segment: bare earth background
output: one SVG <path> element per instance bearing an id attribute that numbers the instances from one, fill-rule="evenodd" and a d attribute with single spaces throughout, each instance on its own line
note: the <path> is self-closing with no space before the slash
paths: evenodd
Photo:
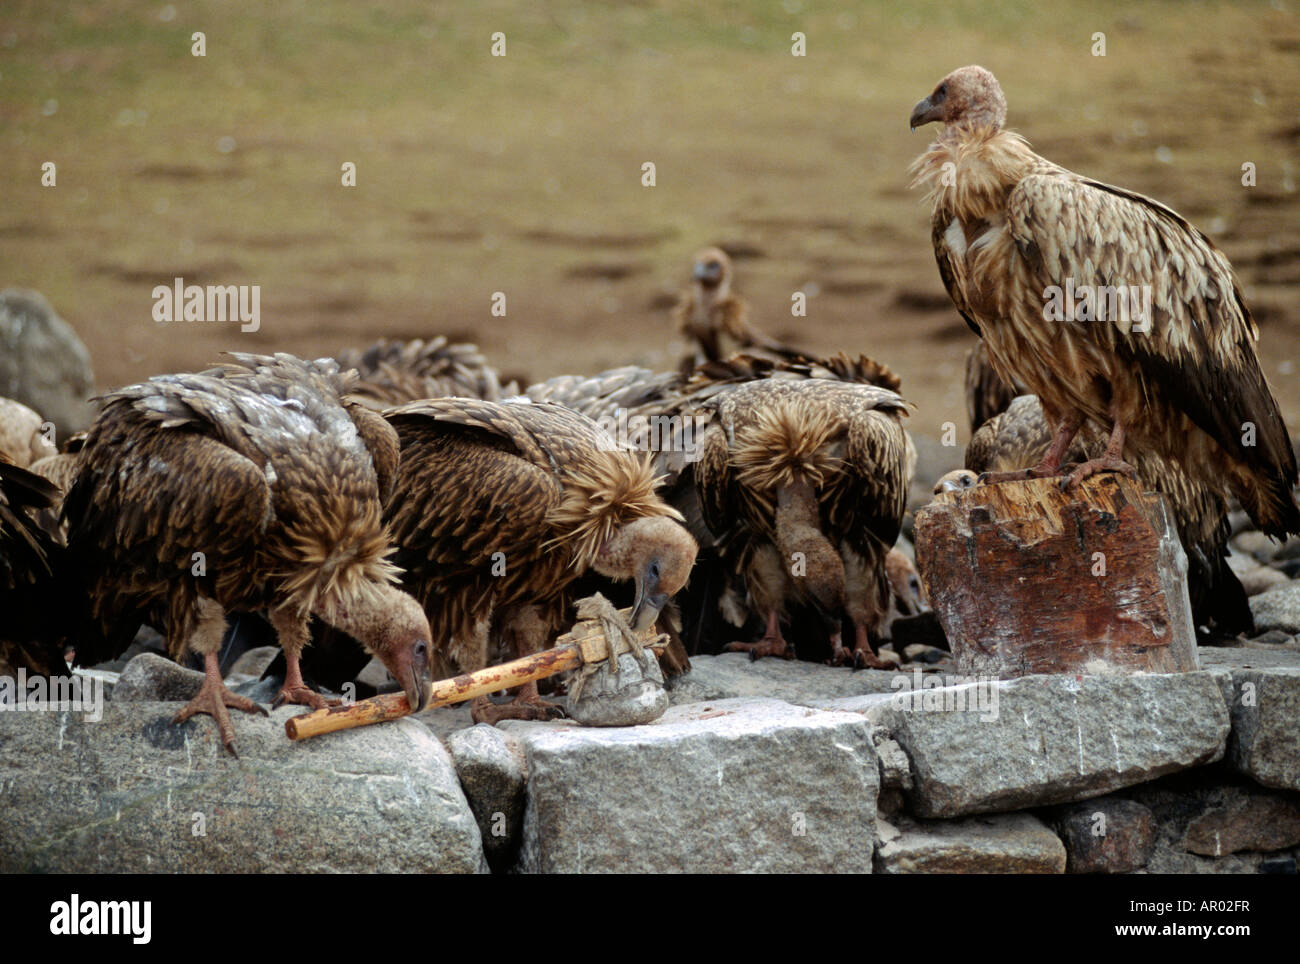
<path id="1" fill-rule="evenodd" d="M 476 341 L 505 375 L 531 379 L 631 363 L 668 367 L 676 354 L 666 314 L 697 246 L 719 242 L 737 257 L 738 285 L 764 328 L 816 351 L 866 351 L 900 371 L 918 432 L 937 436 L 945 420 L 964 426 L 960 363 L 973 338 L 945 296 L 930 250 L 927 209 L 908 185 L 907 166 L 934 134 L 906 130 L 909 110 L 949 69 L 976 61 L 996 72 L 1010 100 L 1009 122 L 1049 158 L 1084 173 L 1156 196 L 1194 220 L 1234 261 L 1261 329 L 1261 357 L 1293 432 L 1300 430 L 1300 16 L 1295 3 L 818 3 L 654 2 L 592 5 L 510 2 L 442 5 L 396 0 L 374 7 L 342 0 L 265 4 L 10 1 L 0 11 L 0 285 L 39 288 L 89 345 L 101 388 L 211 363 L 220 350 L 285 350 L 314 357 L 382 336 L 452 335 Z M 236 324 L 155 324 L 150 291 L 179 275 L 188 283 L 261 285 L 261 331 L 241 335 Z M 789 315 L 794 290 L 810 293 L 808 318 Z M 508 317 L 490 316 L 491 292 L 507 293 Z M 40 187 L 42 162 L 57 163 L 57 188 Z M 358 165 L 358 187 L 340 186 L 343 162 Z M 506 33 L 507 57 L 489 56 L 493 31 Z M 807 34 L 807 57 L 790 56 L 792 32 Z M 192 32 L 206 32 L 207 57 L 191 56 Z M 657 187 L 641 186 L 642 162 L 657 164 Z M 1258 186 L 1242 186 L 1242 163 L 1256 164 Z M 1106 57 L 1091 56 L 1094 32 L 1106 33 Z"/>

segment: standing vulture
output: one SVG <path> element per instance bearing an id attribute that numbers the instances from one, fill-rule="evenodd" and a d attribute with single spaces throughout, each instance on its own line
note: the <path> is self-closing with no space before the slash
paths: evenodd
<path id="1" fill-rule="evenodd" d="M 1069 485 L 1098 471 L 1135 472 L 1122 455 L 1143 448 L 1182 465 L 1190 479 L 1236 496 L 1261 531 L 1278 538 L 1300 531 L 1300 512 L 1292 493 L 1298 470 L 1282 417 L 1261 370 L 1255 348 L 1258 332 L 1228 261 L 1209 239 L 1173 210 L 1139 194 L 1083 177 L 1037 156 L 1021 136 L 1003 129 L 1007 105 L 995 77 L 981 66 L 966 66 L 951 73 L 911 112 L 911 127 L 937 121 L 946 127 L 914 165 L 915 184 L 927 186 L 932 204 L 932 240 L 941 276 L 959 312 L 984 341 L 993 368 L 1003 380 L 1038 396 L 1055 435 L 1038 465 L 1002 478 L 1057 476 L 1071 441 L 1086 421 L 1110 430 L 1105 452 L 1075 467 L 1066 480 Z"/>
<path id="2" fill-rule="evenodd" d="M 1166 496 L 1188 563 L 1188 589 L 1196 625 L 1212 626 L 1228 636 L 1255 631 L 1245 590 L 1227 562 L 1230 531 L 1226 503 L 1218 487 L 1190 476 L 1180 461 L 1166 457 L 1153 449 L 1137 448 L 1133 454 L 1138 478 L 1144 486 Z M 1012 471 L 1037 464 L 1053 438 L 1038 401 L 1033 395 L 1018 396 L 1005 411 L 988 420 L 973 436 L 966 450 L 965 467 L 975 473 Z M 1094 426 L 1084 425 L 1066 457 L 1080 462 L 1097 456 L 1106 446 L 1105 434 Z"/>
<path id="3" fill-rule="evenodd" d="M 420 605 L 396 587 L 397 571 L 388 558 L 393 548 L 382 522 L 381 497 L 391 486 L 398 456 L 397 437 L 380 416 L 341 400 L 349 384 L 331 360 L 307 362 L 286 354 L 264 356 L 233 354 L 231 364 L 201 373 L 159 376 L 108 394 L 80 452 L 78 473 L 65 499 L 69 553 L 89 591 L 91 618 L 76 647 L 78 662 L 90 664 L 113 658 L 126 647 L 149 609 L 165 611 L 169 652 L 178 660 L 189 650 L 203 655 L 206 676 L 200 693 L 175 717 L 178 723 L 201 711 L 217 718 L 223 743 L 233 752 L 233 732 L 227 706 L 258 713 L 258 705 L 229 691 L 221 681 L 218 658 L 227 612 L 267 610 L 288 664 L 285 684 L 275 701 L 322 706 L 323 699 L 304 685 L 298 664 L 313 615 L 353 636 L 384 663 L 415 707 L 423 707 L 430 632 Z"/>
<path id="4" fill-rule="evenodd" d="M 385 413 L 401 439 L 401 463 L 387 514 L 409 588 L 425 607 L 435 639 L 435 665 L 440 675 L 471 672 L 488 665 L 491 644 L 502 644 L 518 657 L 544 649 L 569 616 L 578 580 L 591 570 L 616 581 L 634 580 L 637 593 L 630 622 L 638 632 L 652 624 L 668 600 L 686 583 L 696 556 L 696 543 L 677 520 L 681 517 L 655 494 L 657 481 L 647 461 L 615 446 L 594 421 L 559 405 L 444 398 L 408 404 Z M 526 684 L 512 703 L 500 706 L 481 696 L 470 705 L 473 721 L 494 723 L 504 718 L 544 719 L 559 715 L 559 707 L 539 699 L 535 683 Z"/>
<path id="5" fill-rule="evenodd" d="M 883 666 L 867 643 L 885 623 L 890 599 L 885 556 L 899 535 L 914 454 L 901 422 L 906 405 L 896 393 L 898 379 L 888 368 L 865 357 L 773 360 L 742 354 L 717 363 L 705 363 L 691 375 L 636 377 L 632 370 L 620 370 L 584 380 L 555 379 L 529 389 L 529 395 L 565 402 L 606 421 L 624 407 L 629 425 L 656 455 L 656 470 L 668 478 L 667 498 L 683 515 L 696 538 L 720 562 L 719 586 L 708 586 L 709 601 L 732 626 L 743 626 L 752 611 L 760 614 L 766 630 L 760 642 L 732 642 L 726 648 L 754 655 L 792 655 L 781 628 L 798 605 L 816 610 L 836 663 Z M 854 651 L 842 645 L 840 622 L 847 614 L 855 630 Z"/>
<path id="6" fill-rule="evenodd" d="M 694 256 L 691 288 L 684 293 L 673 313 L 678 331 L 688 339 L 689 347 L 679 366 L 681 372 L 688 373 L 702 362 L 718 362 L 739 350 L 765 350 L 780 358 L 799 354 L 759 330 L 749 321 L 748 303 L 731 290 L 734 272 L 731 260 L 721 248 L 709 247 L 701 250 Z"/>

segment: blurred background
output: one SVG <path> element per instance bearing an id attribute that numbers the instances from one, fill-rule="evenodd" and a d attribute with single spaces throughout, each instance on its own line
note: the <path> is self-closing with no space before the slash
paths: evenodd
<path id="1" fill-rule="evenodd" d="M 212 363 L 220 350 L 284 350 L 315 357 L 377 338 L 446 335 L 476 342 L 505 376 L 531 380 L 625 364 L 672 367 L 679 351 L 667 316 L 697 248 L 717 243 L 734 255 L 739 290 L 761 328 L 811 350 L 867 352 L 900 372 L 917 433 L 937 436 L 950 420 L 965 437 L 961 362 L 974 337 L 951 307 L 932 260 L 927 209 L 906 171 L 935 129 L 907 132 L 909 110 L 953 67 L 978 62 L 996 73 L 1009 99 L 1009 123 L 1048 158 L 1083 173 L 1158 197 L 1196 222 L 1233 260 L 1261 329 L 1261 357 L 1293 432 L 1300 428 L 1300 193 L 1300 19 L 1295 2 L 984 3 L 656 2 L 603 4 L 312 0 L 271 4 L 7 1 L 0 16 L 0 286 L 39 289 L 88 345 L 100 388 Z M 242 334 L 237 323 L 154 323 L 152 289 L 180 276 L 188 283 L 261 285 L 261 330 Z M 808 317 L 791 317 L 791 294 L 808 293 Z M 57 163 L 57 187 L 41 187 L 41 164 Z M 494 291 L 507 293 L 507 316 L 490 314 Z M 343 163 L 356 163 L 356 187 L 341 186 Z M 492 34 L 505 33 L 506 57 L 491 57 Z M 656 187 L 641 186 L 644 162 L 656 164 Z M 791 56 L 794 32 L 806 35 L 806 57 Z M 206 57 L 192 56 L 193 32 L 205 33 Z M 1256 186 L 1242 186 L 1245 162 L 1256 165 Z M 1095 33 L 1105 33 L 1105 56 L 1093 56 Z"/>

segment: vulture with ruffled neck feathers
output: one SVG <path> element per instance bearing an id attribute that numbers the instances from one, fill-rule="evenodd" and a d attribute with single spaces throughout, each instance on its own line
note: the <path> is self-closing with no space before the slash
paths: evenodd
<path id="1" fill-rule="evenodd" d="M 289 669 L 277 701 L 323 706 L 323 699 L 303 684 L 298 660 L 313 615 L 353 636 L 384 663 L 417 709 L 427 700 L 426 675 L 431 633 L 420 606 L 397 587 L 392 545 L 382 521 L 381 498 L 391 486 L 399 452 L 396 435 L 379 416 L 343 399 L 350 384 L 332 360 L 304 361 L 290 355 L 231 354 L 231 363 L 197 374 L 164 375 L 108 393 L 79 453 L 77 474 L 65 498 L 69 557 L 89 592 L 91 613 L 76 643 L 77 661 L 91 665 L 121 654 L 148 613 L 164 611 L 169 652 L 179 660 L 189 651 L 203 655 L 206 676 L 200 693 L 176 716 L 177 723 L 200 711 L 217 719 L 223 744 L 234 752 L 234 734 L 227 707 L 258 713 L 259 706 L 225 688 L 217 663 L 228 612 L 267 610 Z"/>
<path id="2" fill-rule="evenodd" d="M 408 588 L 425 607 L 433 631 L 435 669 L 439 676 L 471 672 L 488 665 L 494 642 L 520 657 L 544 649 L 571 618 L 580 579 L 589 572 L 636 585 L 631 628 L 644 631 L 688 579 L 698 548 L 675 511 L 655 493 L 659 481 L 645 458 L 617 447 L 593 420 L 561 406 L 523 401 L 500 403 L 464 398 L 444 398 L 412 403 L 386 412 L 401 441 L 401 460 L 387 514 Z M 508 704 L 498 705 L 481 696 L 470 704 L 473 721 L 494 723 L 504 718 L 547 719 L 560 715 L 560 708 L 539 698 L 536 683 L 529 683 Z"/>
<path id="3" fill-rule="evenodd" d="M 1258 332 L 1229 262 L 1208 238 L 1173 210 L 1145 196 L 1081 176 L 1037 156 L 1020 135 L 1005 129 L 1006 101 L 996 78 L 983 67 L 967 66 L 950 73 L 911 113 L 911 128 L 937 121 L 945 127 L 913 167 L 915 184 L 927 188 L 932 205 L 932 239 L 940 274 L 959 312 L 983 340 L 992 368 L 1005 381 L 1037 396 L 1055 435 L 1038 464 L 1000 478 L 1057 476 L 1072 440 L 1086 421 L 1110 433 L 1104 451 L 1070 471 L 1067 485 L 1098 471 L 1135 472 L 1124 456 L 1142 449 L 1178 463 L 1192 481 L 1237 498 L 1260 530 L 1279 539 L 1300 531 L 1300 509 L 1292 495 L 1298 468 L 1284 423 L 1255 353 Z"/>

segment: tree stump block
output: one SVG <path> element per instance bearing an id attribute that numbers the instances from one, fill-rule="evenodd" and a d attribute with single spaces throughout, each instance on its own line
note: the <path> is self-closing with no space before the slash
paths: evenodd
<path id="1" fill-rule="evenodd" d="M 1138 482 L 1110 473 L 1090 477 L 1070 492 L 1061 492 L 1059 478 L 985 485 L 936 495 L 934 501 L 916 512 L 914 537 L 919 571 L 962 674 L 1010 678 L 1039 673 L 1170 673 L 1197 670 L 1196 641 L 1186 583 L 1187 562 L 1168 508 L 1160 494 L 1143 493 Z"/>

